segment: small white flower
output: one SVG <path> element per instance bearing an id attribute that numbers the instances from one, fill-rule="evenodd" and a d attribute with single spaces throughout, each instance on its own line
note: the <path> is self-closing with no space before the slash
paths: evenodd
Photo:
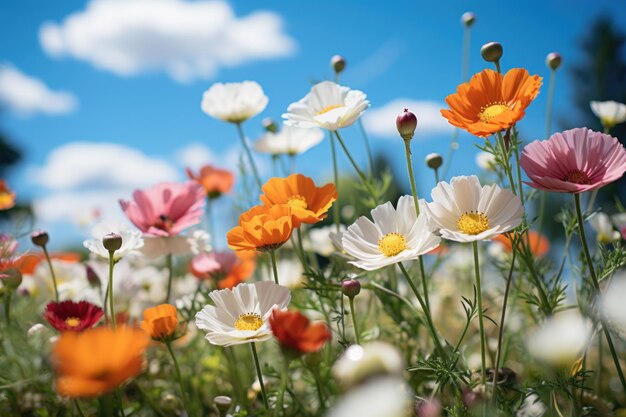
<path id="1" fill-rule="evenodd" d="M 186 239 L 189 244 L 190 250 L 195 256 L 201 253 L 207 253 L 212 250 L 211 239 L 210 234 L 203 230 L 196 230 L 192 232 L 191 236 Z"/>
<path id="2" fill-rule="evenodd" d="M 613 225 L 608 215 L 602 212 L 598 212 L 589 218 L 589 222 L 595 231 L 597 235 L 597 241 L 603 244 L 608 244 L 620 240 L 621 236 L 619 232 L 613 228 Z"/>
<path id="3" fill-rule="evenodd" d="M 495 171 L 496 165 L 496 159 L 494 154 L 483 151 L 479 151 L 476 156 L 476 163 L 478 167 L 484 170 L 489 171 Z"/>
<path id="4" fill-rule="evenodd" d="M 609 322 L 613 326 L 621 333 L 623 337 L 626 336 L 626 303 L 623 301 L 626 300 L 626 274 L 623 270 L 622 272 L 614 276 L 610 285 L 601 298 L 601 309 L 602 313 Z"/>
<path id="5" fill-rule="evenodd" d="M 358 384 L 373 375 L 383 375 L 401 376 L 404 368 L 404 362 L 400 353 L 397 348 L 387 343 L 375 341 L 364 345 L 353 345 L 349 347 L 335 363 L 332 370 L 334 376 L 344 388 L 349 388 Z"/>
<path id="6" fill-rule="evenodd" d="M 195 315 L 197 328 L 207 331 L 206 338 L 211 344 L 225 346 L 268 340 L 272 337 L 272 333 L 268 321 L 273 309 L 286 310 L 291 298 L 289 289 L 269 281 L 263 281 L 250 284 L 244 283 L 237 285 L 233 290 L 227 289 L 213 291 L 208 294 L 216 306 L 207 305 Z"/>
<path id="7" fill-rule="evenodd" d="M 304 270 L 300 261 L 287 258 L 285 259 L 279 258 L 277 264 L 277 269 L 279 281 L 279 284 L 290 289 L 298 288 L 303 286 L 305 282 Z M 261 275 L 263 280 L 270 281 L 274 280 L 272 271 L 268 269 L 262 269 Z"/>
<path id="8" fill-rule="evenodd" d="M 592 330 L 592 325 L 590 320 L 581 316 L 578 312 L 572 311 L 560 313 L 546 320 L 542 325 L 531 334 L 527 342 L 527 346 L 530 354 L 537 359 L 558 368 L 569 368 L 578 358 L 587 345 L 590 339 Z"/>
<path id="9" fill-rule="evenodd" d="M 325 417 L 407 417 L 413 415 L 411 408 L 411 401 L 412 397 L 410 389 L 401 377 L 388 378 L 378 378 L 368 382 L 363 385 L 358 387 L 342 396 L 332 408 Z"/>
<path id="10" fill-rule="evenodd" d="M 223 121 L 235 123 L 240 123 L 258 114 L 264 110 L 269 101 L 262 88 L 259 84 L 253 81 L 246 81 L 235 83 L 215 83 L 209 89 L 204 92 L 201 107 L 203 112 L 210 116 Z"/>
<path id="11" fill-rule="evenodd" d="M 349 227 L 342 237 L 342 245 L 345 252 L 357 259 L 350 263 L 362 269 L 370 271 L 400 262 L 417 259 L 421 255 L 430 251 L 438 246 L 441 239 L 433 233 L 435 227 L 423 212 L 418 217 L 415 211 L 414 199 L 410 196 L 401 196 L 398 202 L 396 210 L 390 202 L 382 204 L 371 211 L 373 222 L 364 216 L 360 217 L 356 222 Z M 420 205 L 423 209 L 426 204 L 422 201 Z"/>
<path id="12" fill-rule="evenodd" d="M 520 408 L 516 413 L 516 417 L 541 417 L 547 412 L 547 408 L 537 395 L 533 393 L 529 395 L 525 398 L 523 403 Z"/>
<path id="13" fill-rule="evenodd" d="M 192 253 L 190 241 L 187 236 L 177 235 L 172 236 L 146 237 L 144 239 L 144 245 L 140 251 L 143 256 L 153 259 L 167 254 L 178 255 L 183 255 Z"/>
<path id="14" fill-rule="evenodd" d="M 254 145 L 256 151 L 262 153 L 273 155 L 296 155 L 301 154 L 320 143 L 324 137 L 324 132 L 318 128 L 311 129 L 307 129 L 285 125 L 280 131 L 276 133 L 268 132 L 261 137 Z"/>
<path id="15" fill-rule="evenodd" d="M 122 246 L 114 252 L 114 259 L 118 260 L 127 255 L 135 255 L 139 254 L 138 250 L 144 246 L 144 242 L 141 231 L 131 228 L 120 222 L 101 222 L 93 227 L 92 232 L 93 239 L 84 241 L 83 244 L 90 252 L 102 258 L 109 259 L 109 251 L 104 247 L 103 242 L 104 236 L 110 233 L 115 233 L 121 236 L 122 240 Z"/>
<path id="16" fill-rule="evenodd" d="M 597 101 L 591 101 L 590 106 L 593 112 L 600 120 L 603 126 L 610 129 L 616 125 L 626 121 L 626 104 L 621 103 L 614 101 L 605 101 L 601 102 Z"/>
<path id="17" fill-rule="evenodd" d="M 363 92 L 339 85 L 330 81 L 324 81 L 315 85 L 305 97 L 299 101 L 291 104 L 288 108 L 286 113 L 282 115 L 287 125 L 305 128 L 321 127 L 330 130 L 335 130 L 352 125 L 369 106 L 366 96 Z"/>
<path id="18" fill-rule="evenodd" d="M 43 324 L 39 323 L 36 323 L 30 327 L 27 332 L 27 334 L 29 338 L 42 333 L 46 331 L 47 329 Z"/>
<path id="19" fill-rule="evenodd" d="M 337 236 L 337 227 L 334 225 L 328 225 L 322 227 L 309 229 L 308 234 L 308 238 L 304 243 L 305 249 L 312 250 L 322 256 L 328 257 L 337 250 L 341 250 L 341 244 L 339 244 L 339 249 L 336 245 L 333 236 Z M 345 232 L 346 228 L 345 225 L 339 225 L 339 233 Z M 341 238 L 339 238 L 339 242 L 341 242 Z"/>
<path id="20" fill-rule="evenodd" d="M 433 202 L 427 204 L 426 209 L 429 215 L 440 228 L 441 236 L 446 239 L 459 242 L 470 242 L 490 239 L 499 234 L 512 230 L 521 224 L 524 212 L 520 199 L 507 189 L 502 189 L 497 185 L 491 185 L 481 186 L 477 176 L 460 176 L 452 178 L 450 184 L 441 181 L 431 192 Z"/>

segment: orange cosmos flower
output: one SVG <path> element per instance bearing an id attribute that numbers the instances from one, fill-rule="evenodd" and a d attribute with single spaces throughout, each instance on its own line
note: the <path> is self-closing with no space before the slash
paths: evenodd
<path id="1" fill-rule="evenodd" d="M 320 350 L 323 346 L 331 337 L 331 333 L 326 324 L 322 323 L 317 323 L 311 324 L 308 318 L 298 311 L 281 311 L 278 309 L 274 309 L 269 319 L 269 324 L 274 335 L 279 342 L 284 351 L 294 354 L 303 354 Z"/>
<path id="2" fill-rule="evenodd" d="M 227 239 L 229 248 L 236 251 L 258 251 L 262 252 L 274 250 L 283 245 L 291 236 L 293 229 L 300 226 L 300 221 L 293 211 L 291 206 L 283 204 L 270 207 L 266 206 L 255 206 L 240 215 L 239 221 L 239 225 L 230 230 L 227 234 Z"/>
<path id="3" fill-rule="evenodd" d="M 175 339 L 179 323 L 177 317 L 176 307 L 170 304 L 162 304 L 154 307 L 145 309 L 143 313 L 143 320 L 141 323 L 141 328 L 154 340 L 163 342 L 167 342 Z"/>
<path id="4" fill-rule="evenodd" d="M 293 212 L 302 223 L 310 224 L 319 222 L 327 216 L 327 212 L 338 196 L 335 186 L 332 184 L 328 184 L 322 187 L 317 187 L 312 179 L 301 174 L 293 174 L 286 178 L 272 178 L 263 185 L 262 190 L 264 194 L 260 196 L 262 202 L 269 207 L 280 204 L 287 204 L 292 208 Z"/>
<path id="5" fill-rule="evenodd" d="M 80 332 L 62 332 L 52 351 L 52 361 L 57 374 L 56 389 L 59 395 L 70 397 L 94 397 L 111 390 L 128 379 L 139 374 L 142 370 L 143 354 L 149 343 L 149 338 L 142 330 L 125 327 L 119 327 L 115 329 L 104 327 L 100 327 Z"/>
<path id="6" fill-rule="evenodd" d="M 234 175 L 229 171 L 217 168 L 210 165 L 202 166 L 197 176 L 188 168 L 186 168 L 186 172 L 189 178 L 195 181 L 205 189 L 207 196 L 211 199 L 217 198 L 222 194 L 230 192 L 233 186 L 234 180 Z"/>
<path id="7" fill-rule="evenodd" d="M 481 137 L 487 137 L 492 134 L 509 128 L 524 117 L 526 108 L 538 94 L 543 79 L 537 75 L 530 76 L 527 70 L 520 68 L 510 69 L 505 75 L 492 70 L 486 69 L 474 75 L 469 82 L 459 85 L 456 93 L 446 97 L 446 102 L 451 110 L 441 110 L 441 114 L 453 125 L 463 129 L 474 135 Z"/>
<path id="8" fill-rule="evenodd" d="M 4 180 L 0 180 L 0 210 L 6 210 L 14 207 L 15 203 L 15 195 L 8 187 Z"/>
<path id="9" fill-rule="evenodd" d="M 546 237 L 533 230 L 529 230 L 523 237 L 533 256 L 537 257 L 541 257 L 547 254 L 550 249 L 550 242 Z M 507 253 L 512 253 L 513 249 L 512 240 L 512 234 L 507 233 L 496 236 L 493 240 L 501 244 Z"/>

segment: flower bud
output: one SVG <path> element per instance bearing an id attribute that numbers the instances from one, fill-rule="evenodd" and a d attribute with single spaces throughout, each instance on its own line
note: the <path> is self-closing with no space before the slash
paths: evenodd
<path id="1" fill-rule="evenodd" d="M 44 247 L 49 241 L 49 236 L 47 232 L 42 230 L 34 231 L 31 235 L 31 240 L 33 244 L 37 246 Z"/>
<path id="2" fill-rule="evenodd" d="M 472 26 L 475 22 L 476 20 L 476 16 L 474 13 L 470 12 L 464 12 L 461 18 L 461 21 L 464 26 L 468 27 Z"/>
<path id="3" fill-rule="evenodd" d="M 341 285 L 342 289 L 342 293 L 346 296 L 350 298 L 353 298 L 360 293 L 361 287 L 360 282 L 357 280 L 353 279 L 349 279 L 342 282 Z"/>
<path id="4" fill-rule="evenodd" d="M 218 410 L 220 414 L 220 416 L 225 416 L 228 411 L 232 405 L 232 400 L 230 397 L 226 396 L 216 396 L 213 400 L 214 403 Z"/>
<path id="5" fill-rule="evenodd" d="M 99 287 L 101 286 L 101 282 L 100 278 L 93 268 L 89 265 L 85 265 L 87 279 L 89 283 L 92 287 Z"/>
<path id="6" fill-rule="evenodd" d="M 12 291 L 16 289 L 21 285 L 22 281 L 22 273 L 17 269 L 12 268 L 3 272 L 3 276 L 2 281 L 3 285 Z"/>
<path id="7" fill-rule="evenodd" d="M 28 329 L 27 334 L 28 337 L 30 338 L 38 334 L 44 333 L 43 332 L 47 329 L 44 325 L 40 323 L 36 323 Z"/>
<path id="8" fill-rule="evenodd" d="M 411 112 L 405 108 L 396 118 L 396 126 L 399 133 L 402 138 L 407 141 L 412 139 L 417 125 L 417 117 Z"/>
<path id="9" fill-rule="evenodd" d="M 160 407 L 165 411 L 167 412 L 171 412 L 175 411 L 178 407 L 179 406 L 179 402 L 178 398 L 174 395 L 170 393 L 165 393 L 165 394 L 161 396 L 159 403 Z"/>
<path id="10" fill-rule="evenodd" d="M 276 133 L 278 129 L 277 125 L 273 119 L 269 118 L 265 118 L 261 121 L 263 126 L 266 131 L 272 133 Z"/>
<path id="11" fill-rule="evenodd" d="M 497 42 L 490 42 L 485 44 L 481 48 L 481 54 L 484 60 L 488 62 L 498 62 L 501 58 L 503 54 L 503 48 L 501 44 Z"/>
<path id="12" fill-rule="evenodd" d="M 561 66 L 562 62 L 562 56 L 558 53 L 556 52 L 552 52 L 547 55 L 546 60 L 546 64 L 550 69 L 554 70 L 558 69 Z"/>
<path id="13" fill-rule="evenodd" d="M 443 159 L 441 155 L 437 153 L 431 153 L 427 155 L 425 159 L 426 165 L 430 168 L 435 170 L 441 167 L 443 162 Z"/>
<path id="14" fill-rule="evenodd" d="M 435 397 L 430 400 L 426 400 L 419 403 L 416 408 L 416 413 L 418 417 L 441 417 L 443 410 L 440 400 Z"/>
<path id="15" fill-rule="evenodd" d="M 340 73 L 345 69 L 346 63 L 345 59 L 340 55 L 334 55 L 331 59 L 331 66 L 336 74 Z"/>
<path id="16" fill-rule="evenodd" d="M 321 350 L 316 351 L 312 352 L 306 354 L 303 358 L 303 362 L 307 367 L 312 368 L 316 368 L 323 362 L 324 358 L 324 356 Z"/>
<path id="17" fill-rule="evenodd" d="M 104 248 L 108 250 L 109 252 L 113 252 L 120 249 L 122 245 L 122 238 L 119 234 L 115 233 L 110 233 L 104 236 L 102 241 Z"/>

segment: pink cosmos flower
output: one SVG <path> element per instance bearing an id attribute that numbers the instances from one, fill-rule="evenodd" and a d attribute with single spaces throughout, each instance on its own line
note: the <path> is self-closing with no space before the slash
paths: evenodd
<path id="1" fill-rule="evenodd" d="M 134 201 L 120 200 L 120 204 L 125 214 L 134 225 L 148 236 L 159 236 L 163 237 L 177 235 L 185 229 L 199 223 L 203 214 L 205 201 L 205 192 L 197 183 L 191 181 L 184 183 L 160 183 L 150 188 L 143 190 L 135 190 L 133 197 Z"/>
<path id="2" fill-rule="evenodd" d="M 235 252 L 227 251 L 222 252 L 202 253 L 192 258 L 189 267 L 191 273 L 197 278 L 201 280 L 206 280 L 213 279 L 217 281 L 218 288 L 232 288 L 238 284 L 246 280 L 253 274 L 255 267 L 254 255 L 246 255 L 238 256 Z"/>
<path id="3" fill-rule="evenodd" d="M 532 187 L 547 191 L 570 193 L 580 193 L 600 188 L 621 178 L 626 169 L 626 151 L 616 138 L 609 135 L 593 131 L 587 128 L 577 128 L 552 135 L 548 140 L 532 142 L 523 148 L 520 164 L 531 181 L 526 183 Z"/>

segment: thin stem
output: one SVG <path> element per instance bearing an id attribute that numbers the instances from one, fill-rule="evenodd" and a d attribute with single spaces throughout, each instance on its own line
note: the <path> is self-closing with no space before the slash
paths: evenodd
<path id="1" fill-rule="evenodd" d="M 251 342 L 250 344 L 257 373 L 258 379 L 261 389 L 262 397 L 265 409 L 269 411 L 269 406 L 268 399 L 264 382 L 262 374 L 259 360 L 258 355 L 256 348 L 255 342 Z"/>
<path id="2" fill-rule="evenodd" d="M 167 417 L 163 411 L 157 406 L 152 398 L 145 391 L 137 381 L 135 385 L 143 398 L 147 401 L 146 402 L 151 409 L 157 414 L 161 417 Z"/>
<path id="3" fill-rule="evenodd" d="M 435 180 L 435 184 L 436 186 L 439 182 L 439 169 L 437 168 L 434 169 Z"/>
<path id="4" fill-rule="evenodd" d="M 546 112 L 546 139 L 549 138 L 552 130 L 551 127 L 554 93 L 555 89 L 556 71 L 555 69 L 551 69 L 548 92 Z"/>
<path id="5" fill-rule="evenodd" d="M 278 275 L 276 258 L 274 249 L 273 251 L 272 249 L 270 252 L 269 250 L 272 267 L 273 273 L 273 277 L 276 284 L 279 284 L 279 280 Z"/>
<path id="6" fill-rule="evenodd" d="M 13 290 L 9 290 L 7 294 L 6 293 L 5 306 L 5 317 L 7 325 L 8 327 L 10 324 L 10 320 L 11 322 L 10 315 L 10 311 L 11 303 L 13 292 Z"/>
<path id="7" fill-rule="evenodd" d="M 170 252 L 166 256 L 166 266 L 168 270 L 168 278 L 167 291 L 166 296 L 165 303 L 169 303 L 170 298 L 171 294 L 172 285 L 174 272 L 173 267 L 173 256 Z"/>
<path id="8" fill-rule="evenodd" d="M 593 262 L 587 243 L 584 228 L 583 218 L 581 210 L 580 198 L 580 194 L 576 193 L 574 196 L 579 234 L 589 272 L 592 279 L 592 283 L 599 296 L 600 291 L 600 287 L 593 264 Z M 624 392 L 626 395 L 626 381 L 610 333 L 604 319 L 600 317 L 600 320 L 614 363 L 617 372 Z"/>
<path id="9" fill-rule="evenodd" d="M 319 370 L 316 366 L 316 368 L 312 369 L 312 373 L 313 373 L 316 385 L 316 390 L 318 395 L 318 399 L 320 407 L 319 411 L 323 411 L 326 407 L 324 398 L 323 396 L 322 385 L 320 379 Z"/>
<path id="10" fill-rule="evenodd" d="M 361 118 L 358 119 L 358 124 L 362 134 L 365 147 L 368 160 L 368 171 L 371 177 L 374 167 L 374 164 L 370 146 L 369 139 L 363 124 Z"/>
<path id="11" fill-rule="evenodd" d="M 55 300 L 58 304 L 59 300 L 59 296 L 56 277 L 53 266 L 52 267 L 51 259 L 48 252 L 46 245 L 42 246 L 43 251 L 48 264 L 51 275 L 53 281 L 53 285 L 55 294 Z"/>
<path id="12" fill-rule="evenodd" d="M 115 328 L 116 326 L 116 319 L 114 307 L 113 290 L 113 272 L 115 264 L 114 251 L 109 250 L 109 272 L 107 294 L 109 305 L 109 312 L 111 320 L 112 327 Z"/>
<path id="13" fill-rule="evenodd" d="M 351 316 L 355 334 L 356 345 L 360 345 L 360 340 L 359 331 L 356 318 L 356 311 L 354 307 L 354 297 L 349 297 L 349 301 L 350 311 Z"/>
<path id="14" fill-rule="evenodd" d="M 186 395 L 186 391 L 184 387 L 183 382 L 182 376 L 178 362 L 173 350 L 171 346 L 171 342 L 165 342 L 166 345 L 172 359 L 175 369 L 178 382 L 181 392 L 181 398 L 184 410 L 188 412 L 189 408 L 188 407 L 188 403 Z"/>
<path id="15" fill-rule="evenodd" d="M 371 188 L 366 176 L 360 169 L 351 155 L 347 147 L 346 147 L 337 130 L 333 130 L 334 133 L 338 141 L 359 177 L 363 183 L 367 190 L 375 201 L 377 201 L 377 197 L 375 193 Z"/>
<path id="16" fill-rule="evenodd" d="M 76 399 L 74 399 L 73 402 L 78 413 L 80 417 L 85 417 L 85 415 L 81 407 L 80 406 L 79 401 Z"/>
<path id="17" fill-rule="evenodd" d="M 339 180 L 337 159 L 335 145 L 334 140 L 330 131 L 329 132 L 329 141 L 331 146 L 331 150 L 333 165 L 333 171 L 335 188 L 339 194 Z M 336 233 L 340 233 L 340 208 L 339 203 L 337 200 L 333 206 L 333 218 L 335 225 L 336 229 Z"/>
<path id="18" fill-rule="evenodd" d="M 260 190 L 262 187 L 262 183 L 255 163 L 251 152 L 246 140 L 242 127 L 241 123 L 236 123 L 236 125 L 242 145 L 245 151 L 253 172 L 253 174 L 259 188 Z"/>
<path id="19" fill-rule="evenodd" d="M 235 355 L 234 346 L 224 346 L 224 353 L 226 357 L 229 364 L 229 370 L 233 387 L 236 399 L 244 404 L 244 408 L 248 409 L 249 405 L 247 399 L 237 368 L 237 360 Z"/>
<path id="20" fill-rule="evenodd" d="M 276 407 L 274 411 L 276 416 L 281 416 L 283 410 L 284 398 L 284 394 L 287 388 L 289 369 L 290 361 L 285 356 L 283 368 L 281 373 L 280 384 L 280 388 L 277 396 L 277 400 Z"/>
<path id="21" fill-rule="evenodd" d="M 483 318 L 483 310 L 481 286 L 479 261 L 478 256 L 478 246 L 477 241 L 473 242 L 474 261 L 475 271 L 476 285 L 478 308 L 478 312 L 480 335 L 481 357 L 481 379 L 483 386 L 486 382 L 486 355 L 485 336 Z"/>
<path id="22" fill-rule="evenodd" d="M 501 132 L 498 132 L 497 135 L 498 139 L 498 143 L 501 151 L 502 157 L 503 167 L 508 177 L 511 190 L 516 196 L 517 194 L 515 184 L 515 182 L 512 175 L 512 171 L 510 166 L 510 162 L 504 139 L 503 138 Z"/>
<path id="23" fill-rule="evenodd" d="M 522 206 L 524 206 L 525 202 L 525 198 L 524 198 L 522 177 L 521 173 L 521 169 L 519 161 L 519 151 L 517 143 L 514 148 L 514 152 L 516 165 L 518 184 L 518 191 L 519 191 L 518 195 L 521 201 Z"/>
<path id="24" fill-rule="evenodd" d="M 295 154 L 291 154 L 289 155 L 290 167 L 290 174 L 292 174 L 295 172 L 296 166 L 296 156 Z"/>
<path id="25" fill-rule="evenodd" d="M 496 67 L 497 72 L 500 73 L 501 73 L 501 68 L 499 60 L 496 60 L 494 63 Z"/>

